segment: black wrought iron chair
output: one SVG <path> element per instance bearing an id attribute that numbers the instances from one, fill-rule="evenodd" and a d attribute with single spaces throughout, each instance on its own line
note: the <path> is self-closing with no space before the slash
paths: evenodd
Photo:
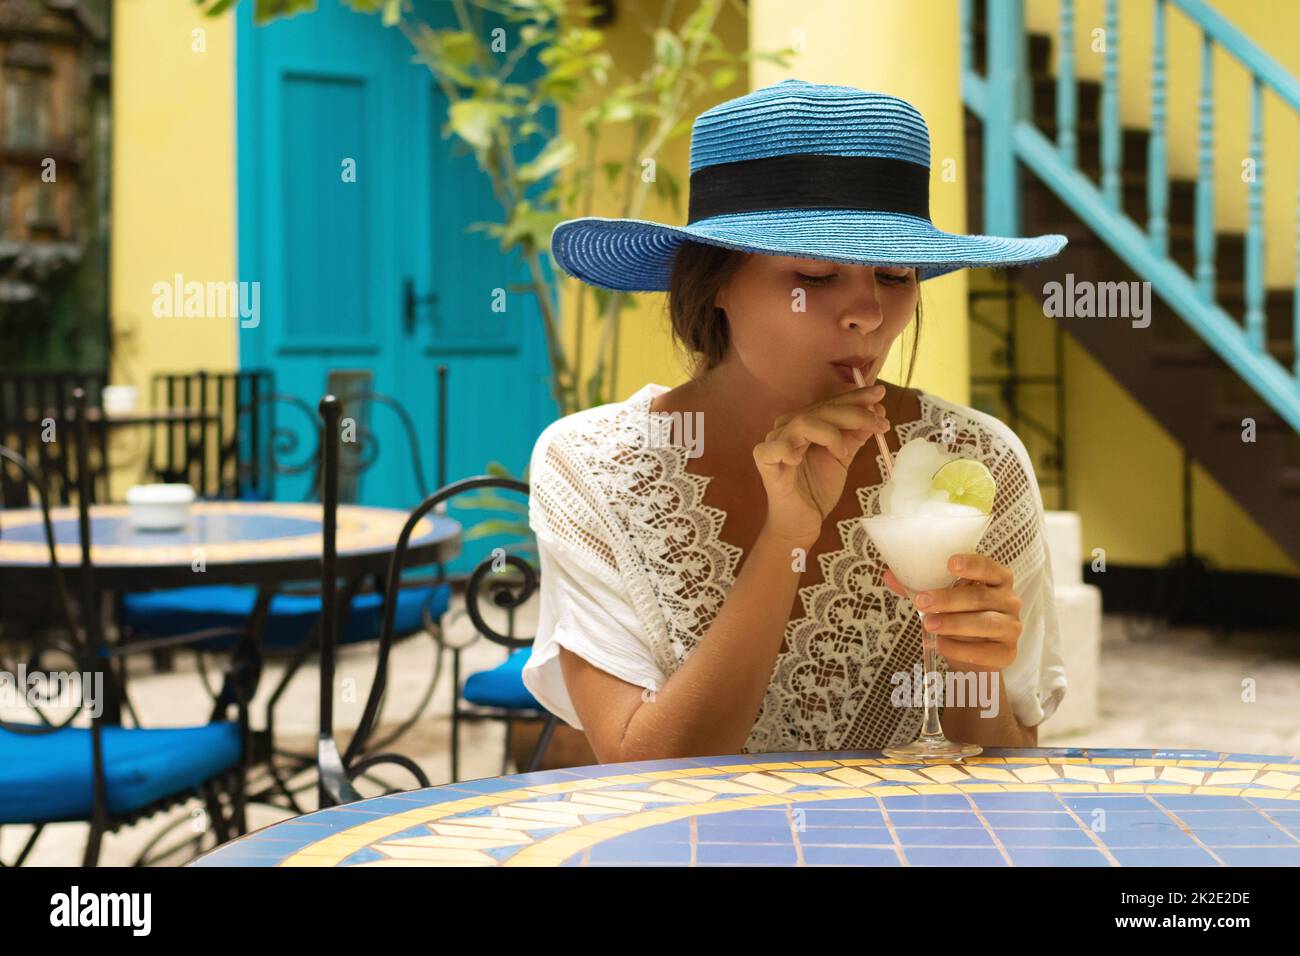
<path id="1" fill-rule="evenodd" d="M 385 590 L 383 626 L 379 640 L 379 659 L 363 719 L 346 751 L 341 753 L 334 738 L 333 717 L 335 659 L 339 630 L 339 617 L 353 598 L 346 588 L 341 596 L 337 586 L 337 516 L 339 501 L 341 403 L 332 395 L 327 395 L 320 401 L 322 504 L 323 509 L 321 594 L 322 614 L 320 624 L 320 701 L 318 745 L 316 757 L 318 805 L 322 808 L 352 802 L 362 797 L 355 787 L 355 781 L 377 765 L 392 764 L 408 771 L 421 788 L 431 785 L 423 771 L 413 760 L 400 754 L 380 752 L 360 753 L 381 700 L 386 681 L 388 656 L 393 640 L 393 620 L 397 596 L 401 587 L 400 572 L 390 571 Z"/>
<path id="2" fill-rule="evenodd" d="M 22 457 L 40 474 L 51 505 L 70 505 L 76 501 L 81 482 L 78 467 L 74 394 L 79 388 L 86 397 L 89 434 L 86 457 L 92 500 L 104 500 L 107 493 L 108 459 L 106 437 L 98 407 L 105 378 L 100 373 L 67 369 L 35 371 L 11 369 L 0 371 L 0 444 Z M 44 594 L 16 592 L 6 595 L 5 635 L 9 641 L 21 640 L 35 631 L 61 626 L 57 610 Z M 38 490 L 16 469 L 0 469 L 0 506 L 11 508 L 36 508 L 41 506 Z"/>
<path id="3" fill-rule="evenodd" d="M 453 665 L 453 705 L 451 717 L 451 781 L 459 779 L 459 729 L 463 721 L 499 720 L 506 723 L 506 741 L 501 773 L 507 773 L 510 750 L 510 727 L 514 720 L 541 721 L 544 725 L 523 772 L 539 767 L 559 719 L 545 710 L 524 687 L 521 675 L 533 638 L 516 636 L 514 614 L 537 590 L 540 572 L 518 554 L 495 553 L 470 572 L 464 587 L 465 610 L 475 627 L 475 638 L 466 644 L 453 644 L 447 639 L 444 620 L 440 618 L 433 632 L 441 647 L 451 654 Z M 389 567 L 385 592 L 390 595 L 406 564 L 411 535 L 422 518 L 465 492 L 498 489 L 529 495 L 527 483 L 506 477 L 482 475 L 451 483 L 433 493 L 411 512 L 400 536 Z M 386 602 L 380 648 L 379 681 L 374 685 L 357 732 L 344 760 L 355 760 L 371 746 L 377 749 L 389 745 L 396 736 L 395 732 L 370 746 L 369 738 L 375 727 L 387 671 L 386 661 L 395 608 L 391 599 Z M 474 674 L 461 685 L 461 654 L 481 636 L 512 651 L 502 665 Z M 497 632 L 485 619 L 481 604 L 485 597 L 492 606 L 507 613 L 506 633 Z"/>
<path id="4" fill-rule="evenodd" d="M 284 412 L 314 435 L 316 410 L 295 395 L 275 392 L 273 375 L 268 369 L 224 373 L 164 373 L 153 377 L 153 402 L 156 410 L 192 413 L 194 417 L 158 424 L 151 433 L 148 474 L 152 481 L 188 483 L 201 498 L 269 500 L 276 498 L 275 479 L 313 472 L 302 498 L 316 500 L 320 488 L 319 455 L 312 448 L 297 462 L 289 460 L 299 447 L 298 431 L 278 416 Z M 429 494 L 416 423 L 401 401 L 373 389 L 369 371 L 334 370 L 328 375 L 327 394 L 340 394 L 350 411 L 353 436 L 345 446 L 340 465 L 340 502 L 356 503 L 362 476 L 377 462 L 381 449 L 376 424 L 378 413 L 392 416 L 404 439 L 411 474 L 421 499 Z M 439 481 L 445 471 L 446 400 L 446 366 L 438 367 L 437 429 Z"/>
<path id="5" fill-rule="evenodd" d="M 104 835 L 197 797 L 204 802 L 212 826 L 179 846 L 192 844 L 197 851 L 209 831 L 221 842 L 245 830 L 243 777 L 250 749 L 245 661 L 228 671 L 228 709 L 198 727 L 140 728 L 109 723 L 113 700 L 122 694 L 112 663 L 128 654 L 152 649 L 147 645 L 132 647 L 107 646 L 102 637 L 92 551 L 85 392 L 75 391 L 76 453 L 83 485 L 77 501 L 80 544 L 78 575 L 79 606 L 75 609 L 58 554 L 46 482 L 23 456 L 0 446 L 0 467 L 33 487 L 39 499 L 54 591 L 62 626 L 57 633 L 40 635 L 24 654 L 29 673 L 45 673 L 45 665 L 58 655 L 81 677 L 80 700 L 60 722 L 51 721 L 38 702 L 27 699 L 34 721 L 0 720 L 0 826 L 18 824 L 34 828 L 13 864 L 25 862 L 46 825 L 56 822 L 81 821 L 91 825 L 82 863 L 96 865 Z M 145 847 L 135 862 L 145 864 L 168 827 Z M 173 636 L 171 645 L 212 635 Z M 82 716 L 89 717 L 89 726 L 72 726 Z M 152 860 L 175 853 L 175 847 L 153 856 Z"/>
<path id="6" fill-rule="evenodd" d="M 146 471 L 152 481 L 189 484 L 200 498 L 213 499 L 271 500 L 274 492 L 274 471 L 266 467 L 269 443 L 275 433 L 274 408 L 264 399 L 275 394 L 273 372 L 267 368 L 215 373 L 206 371 L 157 373 L 151 383 L 153 409 L 164 415 L 176 415 L 175 419 L 159 421 L 151 430 Z"/>
<path id="7" fill-rule="evenodd" d="M 318 648 L 322 597 L 316 582 L 295 582 L 273 596 L 262 627 L 262 647 L 266 657 L 283 659 L 286 668 L 267 699 L 261 750 L 270 756 L 257 770 L 266 770 L 271 779 L 250 783 L 250 802 L 279 801 L 296 813 L 306 812 L 295 796 L 315 784 L 294 779 L 315 768 L 315 756 L 275 745 L 278 708 L 293 679 Z M 121 595 L 118 614 L 131 641 L 199 630 L 234 629 L 250 617 L 257 599 L 257 587 L 236 585 L 198 585 L 178 589 Z M 258 465 L 272 487 L 277 477 L 312 475 L 307 499 L 320 497 L 322 470 L 321 440 L 318 413 L 296 396 L 268 392 L 249 402 L 242 411 L 245 428 L 256 414 L 267 436 L 267 457 Z M 437 580 L 407 579 L 400 583 L 395 641 L 429 633 L 450 603 L 450 586 Z M 379 614 L 383 599 L 380 581 L 358 582 L 337 639 L 340 646 L 377 642 Z M 210 695 L 218 692 L 207 659 L 232 652 L 236 643 L 227 635 L 193 646 L 200 676 Z M 423 696 L 401 727 L 412 727 L 432 699 L 441 666 L 441 650 L 435 643 L 429 682 Z M 414 446 L 415 426 L 399 404 L 393 403 Z M 366 428 L 358 426 L 353 436 L 358 443 L 372 448 Z M 357 397 L 367 402 L 390 403 L 387 397 L 366 393 Z M 371 452 L 359 458 L 363 468 L 374 462 Z M 423 482 L 423 472 L 416 472 L 417 481 Z M 340 475 L 348 474 L 340 460 Z"/>
<path id="8" fill-rule="evenodd" d="M 52 504 L 69 505 L 75 500 L 79 486 L 76 458 L 68 453 L 75 443 L 58 440 L 57 429 L 72 421 L 73 393 L 79 389 L 85 394 L 90 415 L 97 414 L 104 381 L 100 373 L 71 370 L 52 370 L 36 372 L 25 370 L 0 370 L 0 443 L 29 461 L 42 475 Z M 97 500 L 104 500 L 109 466 L 106 431 L 96 426 L 90 433 L 91 439 L 87 461 L 93 479 L 92 490 Z M 0 502 L 9 507 L 35 507 L 34 489 L 16 475 L 0 476 Z"/>

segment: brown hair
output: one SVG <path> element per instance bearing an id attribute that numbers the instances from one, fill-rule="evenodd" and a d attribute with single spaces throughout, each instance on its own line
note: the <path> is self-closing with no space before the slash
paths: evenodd
<path id="1" fill-rule="evenodd" d="M 674 339 L 678 346 L 689 352 L 693 378 L 710 370 L 721 362 L 730 345 L 729 326 L 725 311 L 714 305 L 716 295 L 728 279 L 741 267 L 752 253 L 688 240 L 681 244 L 673 261 L 667 303 Z M 916 360 L 922 314 L 921 297 L 918 290 L 916 322 L 905 384 L 910 382 Z"/>

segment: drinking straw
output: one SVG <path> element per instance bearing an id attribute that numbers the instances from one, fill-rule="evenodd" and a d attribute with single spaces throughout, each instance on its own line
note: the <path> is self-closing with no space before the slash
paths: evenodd
<path id="1" fill-rule="evenodd" d="M 875 433 L 875 437 L 879 450 L 883 456 L 885 475 L 886 480 L 892 480 L 893 475 L 892 462 L 892 457 L 887 445 L 881 433 Z M 860 388 L 865 386 L 865 382 L 862 374 L 860 368 L 854 366 L 853 373 L 856 384 Z"/>

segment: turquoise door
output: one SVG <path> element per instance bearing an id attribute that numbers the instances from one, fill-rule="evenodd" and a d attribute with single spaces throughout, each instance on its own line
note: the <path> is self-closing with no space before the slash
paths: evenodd
<path id="1" fill-rule="evenodd" d="M 471 222 L 501 218 L 489 184 L 471 155 L 441 135 L 447 104 L 430 71 L 413 60 L 413 47 L 400 31 L 383 27 L 377 16 L 353 13 L 342 3 L 322 2 L 318 11 L 254 27 L 251 2 L 237 6 L 239 279 L 260 282 L 261 322 L 240 330 L 240 365 L 273 369 L 277 391 L 292 393 L 315 407 L 331 371 L 369 371 L 375 390 L 398 399 L 416 423 L 427 482 L 437 487 L 436 367 L 448 367 L 446 480 L 480 474 L 493 459 L 520 475 L 536 436 L 555 415 L 547 384 L 548 368 L 539 314 L 531 296 L 509 288 L 525 280 L 524 264 L 503 257 L 495 240 L 465 229 Z M 408 508 L 420 500 L 404 432 L 387 409 L 373 407 L 368 425 L 377 437 L 377 458 L 359 481 L 359 502 Z M 277 479 L 277 498 L 300 500 L 307 493 L 307 475 Z M 277 411 L 277 425 L 304 432 L 307 422 Z M 429 9 L 451 17 L 451 5 L 435 2 Z"/>

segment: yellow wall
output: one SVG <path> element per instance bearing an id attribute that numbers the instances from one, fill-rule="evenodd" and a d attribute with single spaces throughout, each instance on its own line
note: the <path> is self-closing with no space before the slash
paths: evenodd
<path id="1" fill-rule="evenodd" d="M 118 0 L 114 3 L 112 237 L 110 311 L 122 358 L 111 371 L 112 382 L 139 385 L 144 402 L 151 376 L 155 371 L 228 370 L 237 367 L 237 320 L 218 318 L 157 318 L 153 316 L 154 283 L 171 281 L 178 272 L 188 281 L 230 281 L 236 279 L 234 96 L 234 17 L 203 18 L 191 4 L 165 0 Z M 205 31 L 206 52 L 192 52 L 196 27 Z"/>
<path id="2" fill-rule="evenodd" d="M 236 280 L 234 80 L 234 16 L 204 19 L 191 4 L 171 0 L 114 0 L 112 202 L 110 272 L 110 313 L 115 357 L 110 370 L 110 382 L 138 386 L 141 407 L 150 405 L 150 381 L 157 372 L 228 371 L 238 367 L 237 321 L 232 319 L 154 316 L 155 283 L 172 283 L 179 273 L 185 282 L 223 282 Z M 126 429 L 115 436 L 113 459 L 121 465 L 112 477 L 114 497 L 140 479 L 143 433 Z M 195 30 L 203 30 L 200 53 Z"/>

